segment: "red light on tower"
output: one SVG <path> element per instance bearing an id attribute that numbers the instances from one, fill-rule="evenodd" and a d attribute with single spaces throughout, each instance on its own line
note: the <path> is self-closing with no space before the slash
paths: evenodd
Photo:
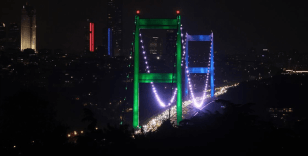
<path id="1" fill-rule="evenodd" d="M 90 52 L 94 52 L 94 23 L 90 22 L 89 29 L 90 29 L 89 36 L 89 50 Z"/>
<path id="2" fill-rule="evenodd" d="M 180 11 L 178 10 L 175 12 L 178 14 L 180 14 Z"/>
<path id="3" fill-rule="evenodd" d="M 140 14 L 140 11 L 138 10 L 137 9 L 136 14 Z"/>
<path id="4" fill-rule="evenodd" d="M 94 52 L 94 23 L 92 23 L 92 52 Z"/>

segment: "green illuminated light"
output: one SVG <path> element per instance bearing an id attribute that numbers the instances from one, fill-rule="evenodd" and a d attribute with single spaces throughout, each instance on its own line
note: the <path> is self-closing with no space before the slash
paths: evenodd
<path id="1" fill-rule="evenodd" d="M 177 26 L 147 26 L 143 25 L 145 26 L 140 26 L 140 29 L 177 29 Z"/>
<path id="2" fill-rule="evenodd" d="M 135 33 L 135 46 L 134 63 L 134 88 L 133 107 L 133 128 L 137 128 L 139 125 L 139 81 L 138 83 L 139 79 L 139 17 L 137 14 L 135 17 L 136 28 Z"/>
<path id="3" fill-rule="evenodd" d="M 142 26 L 178 26 L 177 21 L 178 23 L 177 19 L 140 19 L 140 21 L 139 25 Z"/>
<path id="4" fill-rule="evenodd" d="M 179 14 L 177 18 L 178 20 L 178 26 L 177 43 L 177 59 L 176 63 L 177 67 L 177 75 L 180 75 L 178 76 L 177 77 L 177 110 L 177 124 L 178 126 L 181 120 L 182 122 L 182 77 L 180 76 L 182 72 L 181 67 L 181 54 L 182 50 L 181 35 L 180 25 L 181 18 Z"/>
<path id="5" fill-rule="evenodd" d="M 139 83 L 152 83 L 150 82 L 159 83 L 173 83 L 171 82 L 175 83 L 176 81 L 176 75 L 173 75 L 174 74 L 172 73 L 143 73 L 139 74 Z M 172 77 L 172 75 L 173 76 L 173 80 Z"/>

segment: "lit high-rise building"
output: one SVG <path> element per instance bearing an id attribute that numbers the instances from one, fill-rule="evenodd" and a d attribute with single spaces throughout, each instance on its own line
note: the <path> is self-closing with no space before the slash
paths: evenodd
<path id="1" fill-rule="evenodd" d="M 112 56 L 116 56 L 125 55 L 124 53 L 123 55 L 123 34 L 122 29 L 123 31 L 122 16 L 123 0 L 108 0 L 107 13 L 107 26 L 108 44 L 107 42 L 108 48 L 108 54 Z"/>
<path id="2" fill-rule="evenodd" d="M 85 53 L 89 52 L 93 52 L 95 51 L 95 47 L 94 32 L 95 34 L 94 27 L 94 23 L 92 19 L 87 19 L 87 22 L 85 27 L 84 25 L 85 31 L 85 46 L 84 51 Z"/>
<path id="3" fill-rule="evenodd" d="M 150 40 L 150 47 L 149 45 L 150 49 L 150 54 L 155 54 L 162 55 L 162 42 L 160 38 L 158 37 L 152 37 Z"/>
<path id="4" fill-rule="evenodd" d="M 89 50 L 90 52 L 94 52 L 94 24 L 95 23 L 91 22 L 89 24 Z"/>
<path id="5" fill-rule="evenodd" d="M 174 65 L 174 61 L 176 61 L 175 55 L 176 53 L 176 49 L 177 35 L 177 31 L 173 29 L 169 30 L 166 30 L 166 54 L 165 52 L 163 58 L 164 62 L 164 66 L 167 67 L 169 67 L 171 69 L 174 67 L 171 65 Z"/>
<path id="6" fill-rule="evenodd" d="M 36 11 L 33 7 L 26 4 L 27 5 L 23 6 L 21 17 L 21 51 L 28 48 L 33 49 L 36 51 Z"/>

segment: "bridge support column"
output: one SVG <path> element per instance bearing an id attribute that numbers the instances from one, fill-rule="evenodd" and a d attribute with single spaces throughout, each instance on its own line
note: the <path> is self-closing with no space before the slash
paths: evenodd
<path id="1" fill-rule="evenodd" d="M 177 60 L 176 66 L 177 68 L 177 124 L 178 126 L 181 120 L 182 122 L 182 78 L 181 59 L 182 46 L 181 37 L 181 29 L 180 31 L 181 23 L 181 18 L 179 15 L 177 16 L 178 22 L 177 41 Z"/>
<path id="2" fill-rule="evenodd" d="M 184 72 L 185 80 L 185 84 L 184 89 L 185 87 L 185 93 L 184 93 L 186 98 L 188 99 L 188 78 L 186 72 L 186 70 L 189 70 L 185 68 L 187 67 L 183 68 L 185 69 Z M 190 43 L 186 42 L 185 57 L 185 63 L 188 68 L 188 57 L 189 59 L 188 50 L 188 44 Z"/>
<path id="3" fill-rule="evenodd" d="M 135 38 L 134 44 L 135 48 L 134 55 L 134 86 L 133 109 L 133 128 L 137 128 L 139 125 L 139 32 L 139 17 L 137 14 L 135 17 L 135 22 L 136 26 L 135 35 L 134 40 Z"/>
<path id="4" fill-rule="evenodd" d="M 214 78 L 215 73 L 214 75 L 214 50 L 213 46 L 214 48 L 213 35 L 213 31 L 211 34 L 211 54 L 210 59 L 211 57 L 210 73 L 211 79 L 210 77 L 211 81 L 211 97 L 214 97 L 215 88 L 214 83 L 215 79 Z"/>

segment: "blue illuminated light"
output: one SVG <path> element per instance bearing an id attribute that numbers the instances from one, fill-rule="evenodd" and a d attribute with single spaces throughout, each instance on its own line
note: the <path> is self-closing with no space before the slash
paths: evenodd
<path id="1" fill-rule="evenodd" d="M 185 97 L 189 96 L 188 95 L 188 78 L 186 73 L 185 76 L 185 84 L 184 87 L 185 85 L 184 90 Z M 186 40 L 185 56 L 186 69 L 188 66 L 188 56 L 189 58 L 188 53 L 188 40 Z M 185 35 L 188 36 L 188 34 Z"/>
<path id="2" fill-rule="evenodd" d="M 108 55 L 111 56 L 111 31 L 109 27 L 108 30 Z"/>
<path id="3" fill-rule="evenodd" d="M 187 35 L 187 40 L 190 41 L 211 41 L 211 35 Z"/>
<path id="4" fill-rule="evenodd" d="M 214 71 L 214 50 L 213 46 L 214 48 L 213 33 L 211 33 L 211 38 L 210 42 L 211 40 L 211 46 L 212 44 L 211 49 L 211 61 L 212 59 L 210 67 L 211 78 L 210 76 L 211 82 L 211 97 L 214 97 L 215 86 L 214 85 L 214 74 L 215 76 Z"/>
<path id="5" fill-rule="evenodd" d="M 206 67 L 190 67 L 188 68 L 189 72 L 190 73 L 194 73 L 203 74 L 208 73 L 207 70 L 208 72 L 208 68 Z"/>

